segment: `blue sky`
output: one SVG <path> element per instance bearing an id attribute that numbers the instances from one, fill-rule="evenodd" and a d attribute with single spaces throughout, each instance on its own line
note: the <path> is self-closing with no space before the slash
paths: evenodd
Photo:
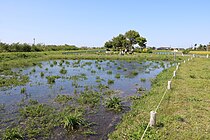
<path id="1" fill-rule="evenodd" d="M 132 29 L 138 31 L 140 35 L 147 38 L 149 46 L 163 46 L 182 47 L 186 48 L 196 43 L 207 44 L 210 40 L 210 0 L 102 0 L 24 0 L 0 0 L 0 41 L 8 43 L 19 42 L 33 43 L 33 38 L 36 38 L 36 43 L 55 44 L 73 44 L 79 47 L 82 46 L 103 46 L 104 42 L 111 39 L 114 36 Z"/>

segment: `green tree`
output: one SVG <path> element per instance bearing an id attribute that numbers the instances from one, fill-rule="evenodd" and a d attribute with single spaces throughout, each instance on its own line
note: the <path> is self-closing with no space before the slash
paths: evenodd
<path id="1" fill-rule="evenodd" d="M 113 38 L 112 40 L 114 49 L 119 51 L 120 50 L 126 48 L 127 42 L 127 41 L 124 35 L 120 34 L 118 36 Z"/>
<path id="2" fill-rule="evenodd" d="M 105 41 L 104 47 L 108 49 L 109 49 L 113 48 L 113 42 L 111 41 L 107 41 L 106 43 Z"/>
<path id="3" fill-rule="evenodd" d="M 129 40 L 129 47 L 128 45 L 129 49 L 128 47 L 129 50 L 133 48 L 133 45 L 138 44 L 141 48 L 145 48 L 146 46 L 146 42 L 147 42 L 146 38 L 140 36 L 140 35 L 137 31 L 133 30 L 129 30 L 129 31 L 125 33 L 125 37 Z"/>

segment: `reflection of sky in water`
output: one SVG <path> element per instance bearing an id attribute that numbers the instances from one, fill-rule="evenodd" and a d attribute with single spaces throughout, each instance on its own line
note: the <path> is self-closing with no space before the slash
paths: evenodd
<path id="1" fill-rule="evenodd" d="M 92 86 L 95 91 L 98 84 L 108 85 L 108 79 L 114 80 L 114 84 L 109 85 L 109 89 L 118 90 L 122 91 L 120 96 L 124 97 L 134 95 L 137 88 L 142 87 L 147 89 L 151 89 L 151 84 L 150 79 L 155 78 L 157 74 L 158 74 L 164 69 L 160 67 L 160 63 L 150 62 L 151 61 L 143 62 L 139 63 L 134 61 L 129 62 L 127 61 L 118 61 L 120 60 L 109 61 L 81 60 L 80 62 L 77 60 L 67 60 L 59 67 L 60 60 L 58 60 L 56 66 L 51 67 L 50 64 L 53 64 L 53 61 L 42 62 L 42 67 L 36 66 L 22 69 L 21 73 L 29 76 L 30 82 L 24 86 L 14 87 L 5 91 L 1 90 L 0 93 L 0 103 L 3 103 L 7 105 L 13 105 L 20 101 L 24 98 L 30 98 L 35 99 L 41 102 L 48 102 L 50 98 L 54 98 L 58 94 L 68 94 L 73 95 L 74 93 L 75 87 L 72 86 L 73 80 L 69 79 L 69 77 L 82 74 L 86 75 L 87 79 L 78 80 L 76 83 L 81 87 L 75 89 L 78 91 L 84 90 L 84 86 Z M 54 76 L 58 75 L 63 78 L 57 79 L 55 83 L 51 85 L 47 84 L 46 76 Z M 129 74 L 133 71 L 139 72 L 137 76 L 129 77 Z M 59 74 L 63 66 L 67 70 L 67 74 Z M 28 96 L 20 93 L 22 87 L 26 88 L 26 92 Z M 96 82 L 96 77 L 98 76 L 102 79 L 100 83 Z M 121 78 L 119 79 L 115 78 L 115 74 L 120 74 Z M 145 78 L 146 80 L 145 82 L 141 82 L 140 78 Z M 170 64 L 164 61 L 164 64 L 166 67 Z M 44 77 L 39 76 L 42 71 L 44 73 Z M 112 74 L 107 74 L 107 71 L 112 71 Z M 67 61 L 71 63 L 69 65 L 65 63 Z M 91 62 L 91 64 L 86 64 L 87 62 Z M 19 69 L 14 69 L 15 71 L 19 71 Z M 32 72 L 34 68 L 36 72 Z M 94 73 L 90 72 L 92 71 L 97 71 Z M 77 61 L 80 64 L 76 64 Z"/>

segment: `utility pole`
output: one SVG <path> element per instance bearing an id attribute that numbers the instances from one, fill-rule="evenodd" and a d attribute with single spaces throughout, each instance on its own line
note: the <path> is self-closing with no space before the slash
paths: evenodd
<path id="1" fill-rule="evenodd" d="M 209 57 L 208 50 L 209 45 L 210 47 L 210 41 L 208 45 L 207 43 L 207 59 Z"/>
<path id="2" fill-rule="evenodd" d="M 34 43 L 32 44 L 35 45 L 35 38 L 33 38 Z"/>

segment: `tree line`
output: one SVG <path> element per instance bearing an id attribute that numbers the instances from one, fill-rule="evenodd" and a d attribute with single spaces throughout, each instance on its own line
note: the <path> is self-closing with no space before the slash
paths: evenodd
<path id="1" fill-rule="evenodd" d="M 32 45 L 25 43 L 11 43 L 13 44 L 2 43 L 1 41 L 0 46 L 0 52 L 33 52 L 50 51 L 58 51 L 62 50 L 66 51 L 71 50 L 78 50 L 79 48 L 73 45 L 67 45 L 69 44 L 61 45 L 48 45 L 40 44 Z"/>
<path id="2" fill-rule="evenodd" d="M 132 51 L 135 47 L 136 46 L 140 49 L 146 48 L 146 42 L 147 42 L 146 38 L 145 38 L 141 36 L 140 35 L 137 31 L 133 30 L 130 30 L 128 31 L 124 34 L 119 34 L 118 36 L 114 37 L 110 40 L 106 42 L 105 41 L 104 47 L 108 49 L 108 50 L 111 49 L 115 51 L 121 51 L 125 50 L 129 52 L 130 51 Z"/>

